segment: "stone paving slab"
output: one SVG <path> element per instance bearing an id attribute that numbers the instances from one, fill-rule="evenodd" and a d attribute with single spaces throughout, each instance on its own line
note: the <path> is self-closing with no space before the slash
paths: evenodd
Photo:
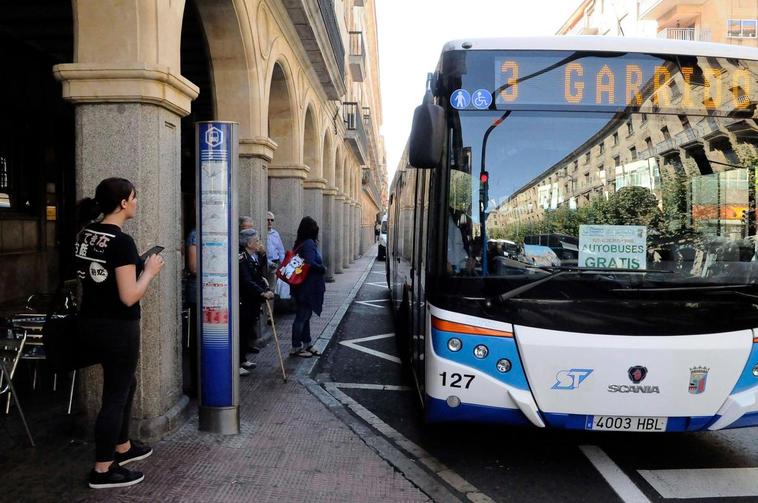
<path id="1" fill-rule="evenodd" d="M 192 419 L 172 435 L 154 445 L 155 453 L 149 458 L 128 466 L 145 472 L 145 481 L 131 488 L 95 491 L 86 488 L 85 475 L 89 469 L 93 446 L 89 443 L 70 443 L 65 435 L 46 434 L 40 437 L 40 446 L 34 449 L 22 444 L 19 436 L 11 452 L 0 453 L 0 501 L 30 501 L 201 502 L 247 501 L 264 502 L 429 502 L 428 497 L 396 471 L 304 387 L 295 376 L 298 367 L 309 364 L 307 360 L 286 357 L 290 346 L 292 315 L 277 317 L 276 326 L 290 379 L 283 383 L 275 346 L 271 342 L 257 356 L 258 367 L 247 377 L 240 378 L 241 434 L 228 436 L 198 432 L 196 409 Z M 342 306 L 353 287 L 373 261 L 375 248 L 328 284 L 323 315 L 311 320 L 312 335 L 319 335 Z"/>

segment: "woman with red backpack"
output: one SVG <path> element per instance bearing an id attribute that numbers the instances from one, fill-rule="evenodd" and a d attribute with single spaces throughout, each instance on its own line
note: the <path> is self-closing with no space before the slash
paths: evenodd
<path id="1" fill-rule="evenodd" d="M 324 274 L 326 270 L 317 246 L 319 227 L 313 218 L 306 216 L 300 221 L 294 246 L 294 250 L 309 266 L 307 276 L 301 284 L 291 288 L 297 307 L 295 319 L 292 328 L 292 348 L 289 355 L 305 358 L 320 355 L 313 346 L 310 334 L 310 318 L 314 312 L 320 316 L 323 304 L 325 288 Z"/>

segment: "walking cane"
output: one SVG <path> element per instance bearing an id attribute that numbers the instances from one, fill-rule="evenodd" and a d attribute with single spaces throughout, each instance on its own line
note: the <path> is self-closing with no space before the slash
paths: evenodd
<path id="1" fill-rule="evenodd" d="M 283 376 L 283 381 L 287 383 L 287 377 L 284 365 L 279 342 L 278 337 L 276 331 L 274 319 L 272 311 L 269 300 L 265 301 L 269 317 L 274 337 L 281 368 Z"/>

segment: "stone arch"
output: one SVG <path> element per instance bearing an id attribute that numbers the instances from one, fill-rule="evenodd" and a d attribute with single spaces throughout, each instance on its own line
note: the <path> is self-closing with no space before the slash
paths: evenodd
<path id="1" fill-rule="evenodd" d="M 289 67 L 284 59 L 279 59 L 274 64 L 270 74 L 268 100 L 268 137 L 278 144 L 274 153 L 272 164 L 289 165 L 295 164 L 298 160 L 298 153 L 296 133 L 297 129 L 294 117 L 296 108 L 294 88 Z"/>
<path id="2" fill-rule="evenodd" d="M 239 139 L 249 139 L 262 134 L 259 124 L 253 119 L 255 112 L 261 108 L 261 97 L 258 88 L 259 75 L 254 55 L 254 43 L 249 21 L 238 14 L 245 12 L 244 0 L 194 0 L 207 41 L 209 57 L 211 63 L 213 98 L 216 120 L 227 120 L 239 123 Z"/>
<path id="3" fill-rule="evenodd" d="M 308 179 L 318 179 L 322 178 L 322 160 L 320 154 L 320 144 L 318 136 L 317 122 L 313 106 L 310 103 L 306 108 L 303 129 L 303 163 L 308 166 L 310 170 L 308 174 Z"/>

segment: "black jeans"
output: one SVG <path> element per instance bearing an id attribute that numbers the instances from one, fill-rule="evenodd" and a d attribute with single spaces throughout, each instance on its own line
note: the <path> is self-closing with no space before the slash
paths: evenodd
<path id="1" fill-rule="evenodd" d="M 102 404 L 95 425 L 96 462 L 107 462 L 114 460 L 115 446 L 129 440 L 129 427 L 132 403 L 136 387 L 135 373 L 139 357 L 140 337 L 139 320 L 93 319 L 81 319 L 81 328 L 85 346 L 91 351 L 103 368 Z"/>
<path id="2" fill-rule="evenodd" d="M 240 364 L 246 361 L 245 355 L 258 342 L 258 326 L 261 304 L 255 303 L 241 304 L 239 310 L 240 317 L 239 332 L 239 354 Z"/>
<path id="3" fill-rule="evenodd" d="M 312 342 L 310 332 L 310 319 L 314 311 L 305 303 L 297 303 L 297 309 L 291 332 L 292 338 L 292 349 L 306 349 L 311 346 Z"/>

